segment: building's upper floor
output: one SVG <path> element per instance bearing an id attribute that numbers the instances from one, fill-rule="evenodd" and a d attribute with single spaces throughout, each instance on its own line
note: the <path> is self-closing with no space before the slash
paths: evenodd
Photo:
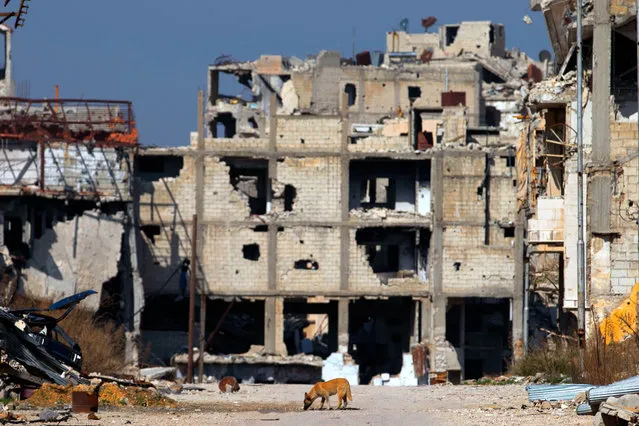
<path id="1" fill-rule="evenodd" d="M 399 31 L 387 33 L 387 52 L 361 52 L 353 58 L 343 58 L 338 51 L 324 51 L 305 60 L 275 55 L 264 55 L 254 62 L 238 62 L 229 57 L 219 58 L 208 70 L 208 98 L 206 110 L 207 136 L 225 143 L 239 139 L 268 140 L 273 118 L 297 117 L 310 120 L 315 116 L 346 118 L 352 128 L 381 127 L 389 120 L 408 120 L 408 130 L 400 135 L 408 139 L 419 137 L 412 130 L 425 113 L 431 117 L 446 107 L 464 106 L 469 128 L 508 134 L 513 118 L 521 104 L 521 87 L 532 81 L 540 81 L 546 74 L 543 66 L 519 51 L 505 51 L 505 27 L 489 22 L 463 22 L 457 25 L 443 25 L 437 33 L 410 34 Z M 513 143 L 512 134 L 503 144 Z M 235 90 L 237 94 L 225 94 L 225 90 Z M 352 130 L 350 137 L 359 136 Z"/>

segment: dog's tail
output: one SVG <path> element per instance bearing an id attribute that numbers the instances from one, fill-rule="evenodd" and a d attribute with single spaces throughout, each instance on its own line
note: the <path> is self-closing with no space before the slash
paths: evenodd
<path id="1" fill-rule="evenodd" d="M 350 387 L 350 385 L 347 385 L 346 391 L 348 400 L 351 401 L 352 401 L 352 397 Z"/>

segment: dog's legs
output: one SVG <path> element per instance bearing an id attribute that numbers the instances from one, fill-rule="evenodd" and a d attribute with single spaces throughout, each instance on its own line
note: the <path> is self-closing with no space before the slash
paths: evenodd
<path id="1" fill-rule="evenodd" d="M 326 397 L 326 399 L 328 407 L 329 410 L 333 410 L 332 409 L 330 402 L 330 395 Z"/>
<path id="2" fill-rule="evenodd" d="M 321 399 L 321 402 L 320 409 L 323 409 L 324 405 L 324 404 L 326 400 L 323 396 Z"/>

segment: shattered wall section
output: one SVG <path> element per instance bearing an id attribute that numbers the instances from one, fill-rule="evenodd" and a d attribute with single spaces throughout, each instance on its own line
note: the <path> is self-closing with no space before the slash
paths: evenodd
<path id="1" fill-rule="evenodd" d="M 639 201 L 636 151 L 638 134 L 637 129 L 637 123 L 626 123 L 612 122 L 611 127 L 611 160 L 619 163 L 618 167 L 614 168 L 611 177 L 611 224 L 614 234 L 611 239 L 610 250 L 610 289 L 612 294 L 621 294 L 626 295 L 635 285 L 639 279 L 639 256 L 637 244 L 637 226 L 636 221 L 639 216 Z"/>
<path id="2" fill-rule="evenodd" d="M 452 143 L 465 145 L 466 141 L 466 136 L 467 124 L 468 124 L 466 107 L 462 106 L 457 106 L 453 107 L 445 107 L 442 115 L 442 119 L 444 123 L 444 130 L 443 143 Z"/>
<path id="3" fill-rule="evenodd" d="M 138 248 L 138 260 L 140 272 L 146 294 L 155 294 L 161 289 L 164 294 L 179 294 L 179 268 L 183 259 L 190 258 L 190 244 L 191 224 L 189 219 L 188 223 L 157 225 L 142 225 L 140 235 L 141 243 Z"/>
<path id="4" fill-rule="evenodd" d="M 284 197 L 284 185 L 291 185 L 295 191 L 295 195 L 289 220 L 336 221 L 341 220 L 341 189 L 340 185 L 341 173 L 341 161 L 339 157 L 313 158 L 314 157 L 296 158 L 290 157 L 278 162 L 277 167 L 277 182 L 273 185 L 275 193 L 274 197 Z M 284 213 L 274 199 L 273 209 L 279 214 Z M 281 187 L 278 191 L 276 187 Z"/>
<path id="5" fill-rule="evenodd" d="M 365 247 L 357 245 L 356 236 L 357 230 L 349 230 L 350 243 L 349 248 L 349 289 L 356 291 L 379 291 L 382 287 L 382 283 L 374 272 L 369 262 Z"/>
<path id="6" fill-rule="evenodd" d="M 204 198 L 204 220 L 223 220 L 230 221 L 235 220 L 240 221 L 250 217 L 250 210 L 248 202 L 248 197 L 234 188 L 230 181 L 230 167 L 223 161 L 215 157 L 207 156 L 204 160 L 204 181 L 205 185 Z"/>
<path id="7" fill-rule="evenodd" d="M 24 291 L 30 295 L 55 299 L 65 297 L 86 290 L 94 290 L 101 294 L 102 284 L 117 275 L 121 251 L 122 235 L 124 231 L 123 222 L 123 214 L 107 215 L 94 211 L 89 211 L 66 221 L 59 221 L 53 225 L 53 229 L 47 229 L 41 237 L 33 241 L 32 254 L 23 273 Z M 88 298 L 82 305 L 88 309 L 97 310 L 100 300 L 99 296 Z"/>
<path id="8" fill-rule="evenodd" d="M 309 291 L 315 294 L 320 294 L 325 291 L 338 291 L 340 287 L 340 232 L 338 228 L 305 227 L 293 227 L 278 233 L 277 242 L 277 288 L 282 291 Z"/>
<path id="9" fill-rule="evenodd" d="M 138 179 L 139 209 L 140 220 L 144 225 L 153 223 L 165 225 L 190 220 L 195 211 L 195 158 L 190 156 L 183 156 L 184 165 L 178 177 L 162 177 L 155 181 L 142 181 Z"/>
<path id="10" fill-rule="evenodd" d="M 252 228 L 230 227 L 207 225 L 203 231 L 204 246 L 202 250 L 202 262 L 204 275 L 207 279 L 210 293 L 221 292 L 229 294 L 247 292 L 257 292 L 266 291 L 268 287 L 268 232 L 257 232 Z"/>
<path id="11" fill-rule="evenodd" d="M 277 149 L 283 151 L 296 151 L 301 152 L 305 151 L 338 152 L 341 147 L 341 119 L 337 117 L 301 116 L 286 116 L 277 118 Z"/>
<path id="12" fill-rule="evenodd" d="M 409 153 L 414 152 L 415 149 L 412 145 L 408 136 L 394 136 L 390 137 L 380 136 L 369 136 L 369 137 L 354 139 L 348 146 L 348 152 L 386 152 Z"/>

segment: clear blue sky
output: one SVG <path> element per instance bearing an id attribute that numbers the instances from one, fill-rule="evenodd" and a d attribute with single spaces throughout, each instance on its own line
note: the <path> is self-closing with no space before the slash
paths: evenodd
<path id="1" fill-rule="evenodd" d="M 437 1 L 412 0 L 392 1 L 370 0 L 234 0 L 32 0 L 25 26 L 14 33 L 13 54 L 15 82 L 29 81 L 31 97 L 53 97 L 55 84 L 60 84 L 60 96 L 133 100 L 142 143 L 148 145 L 173 146 L 189 144 L 189 132 L 196 129 L 196 109 L 197 89 L 206 87 L 206 68 L 219 54 L 229 54 L 240 60 L 256 59 L 261 53 L 305 56 L 323 49 L 338 50 L 349 57 L 352 51 L 352 32 L 356 29 L 356 50 L 384 50 L 385 31 L 396 29 L 403 18 L 409 18 L 409 31 L 421 32 L 420 19 L 431 15 L 438 18 L 438 23 L 454 23 L 465 20 L 487 20 L 505 24 L 508 48 L 518 47 L 535 58 L 541 49 L 550 49 L 542 14 L 528 11 L 529 0 L 459 0 Z M 527 13 L 533 18 L 533 25 L 526 25 L 521 19 Z"/>

